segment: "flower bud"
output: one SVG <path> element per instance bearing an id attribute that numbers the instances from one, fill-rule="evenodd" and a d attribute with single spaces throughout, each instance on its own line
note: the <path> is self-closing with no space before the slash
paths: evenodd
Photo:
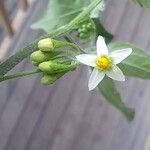
<path id="1" fill-rule="evenodd" d="M 89 31 L 85 29 L 87 28 L 79 28 L 78 32 L 81 33 L 87 33 Z"/>
<path id="2" fill-rule="evenodd" d="M 45 38 L 47 39 L 43 39 L 38 42 L 38 47 L 41 51 L 48 52 L 54 49 L 54 45 L 52 39 L 50 38 Z"/>
<path id="3" fill-rule="evenodd" d="M 52 84 L 57 80 L 57 76 L 52 75 L 48 75 L 46 74 L 42 77 L 41 82 L 43 85 L 48 85 Z"/>
<path id="4" fill-rule="evenodd" d="M 85 33 L 80 33 L 80 35 L 79 35 L 81 39 L 84 39 L 88 37 L 89 36 Z"/>
<path id="5" fill-rule="evenodd" d="M 53 74 L 49 75 L 50 74 L 44 74 L 41 80 L 41 83 L 44 85 L 48 85 L 52 84 L 58 79 L 63 76 L 66 72 L 62 72 L 62 73 Z"/>
<path id="6" fill-rule="evenodd" d="M 87 29 L 91 30 L 92 28 L 92 24 L 90 23 L 88 23 L 86 27 Z"/>
<path id="7" fill-rule="evenodd" d="M 57 51 L 52 51 L 51 53 L 47 53 L 40 51 L 36 51 L 32 53 L 30 57 L 31 57 L 31 60 L 35 62 L 40 63 L 50 60 L 54 59 L 54 58 L 62 53 L 63 52 Z"/>
<path id="8" fill-rule="evenodd" d="M 50 74 L 63 72 L 68 71 L 70 71 L 76 68 L 77 67 L 73 64 L 72 66 L 72 64 L 68 65 L 52 61 L 46 61 L 48 62 L 44 62 L 40 64 L 39 65 L 39 69 L 45 73 Z"/>
<path id="9" fill-rule="evenodd" d="M 86 24 L 83 24 L 82 27 L 84 29 L 86 29 Z"/>

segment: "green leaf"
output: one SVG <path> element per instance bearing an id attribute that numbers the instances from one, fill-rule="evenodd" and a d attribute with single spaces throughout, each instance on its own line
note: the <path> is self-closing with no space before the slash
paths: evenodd
<path id="1" fill-rule="evenodd" d="M 113 51 L 118 50 L 116 49 L 132 48 L 133 51 L 130 56 L 120 63 L 119 66 L 124 73 L 124 74 L 128 76 L 132 76 L 141 78 L 146 79 L 150 79 L 150 55 L 145 52 L 139 48 L 138 48 L 133 45 L 127 43 L 119 42 L 114 42 L 109 45 L 110 50 Z"/>
<path id="2" fill-rule="evenodd" d="M 85 1 L 83 0 L 50 0 L 48 6 L 47 10 L 46 11 L 38 21 L 32 25 L 33 30 L 34 29 L 38 29 L 40 28 L 46 31 L 47 32 L 49 32 L 55 29 L 65 25 L 67 24 L 74 18 L 82 11 L 84 6 L 85 6 Z"/>
<path id="3" fill-rule="evenodd" d="M 110 104 L 111 104 L 116 108 L 125 116 L 128 121 L 132 121 L 134 117 L 135 113 L 134 109 L 130 108 L 129 108 L 122 102 L 120 94 L 119 94 L 113 81 L 113 80 L 107 77 L 106 76 L 98 86 L 99 89 L 102 94 Z"/>
<path id="4" fill-rule="evenodd" d="M 97 37 L 100 35 L 104 37 L 105 37 L 106 43 L 108 43 L 113 39 L 113 35 L 106 30 L 99 19 L 100 18 L 94 18 L 93 20 L 95 24 L 96 28 L 96 31 Z"/>
<path id="5" fill-rule="evenodd" d="M 131 0 L 136 4 L 138 4 L 142 7 L 147 8 L 145 9 L 150 9 L 150 0 Z"/>

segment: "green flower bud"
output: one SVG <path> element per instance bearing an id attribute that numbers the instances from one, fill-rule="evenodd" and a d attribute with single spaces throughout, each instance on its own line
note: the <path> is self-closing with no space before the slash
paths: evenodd
<path id="1" fill-rule="evenodd" d="M 43 85 L 48 85 L 52 84 L 57 80 L 57 76 L 52 75 L 48 75 L 46 74 L 42 77 L 41 82 Z"/>
<path id="2" fill-rule="evenodd" d="M 78 33 L 82 33 L 83 29 L 82 31 L 82 28 L 79 28 L 78 31 Z"/>
<path id="3" fill-rule="evenodd" d="M 84 29 L 86 29 L 86 24 L 83 24 L 82 27 Z"/>
<path id="4" fill-rule="evenodd" d="M 41 80 L 41 83 L 44 85 L 48 85 L 52 84 L 58 79 L 63 76 L 66 72 L 61 72 L 63 73 L 54 74 L 48 75 L 50 74 L 44 74 Z"/>
<path id="5" fill-rule="evenodd" d="M 86 27 L 86 28 L 90 30 L 91 28 L 92 30 L 92 24 L 90 23 L 88 23 Z"/>
<path id="6" fill-rule="evenodd" d="M 87 38 L 88 35 L 85 33 L 80 33 L 80 35 L 79 35 L 81 39 L 83 39 Z"/>
<path id="7" fill-rule="evenodd" d="M 46 61 L 48 62 L 44 62 L 40 64 L 39 65 L 39 69 L 45 73 L 50 74 L 63 72 L 68 71 L 70 71 L 76 68 L 76 65 L 73 64 L 72 66 L 72 64 L 68 65 L 52 61 Z"/>
<path id="8" fill-rule="evenodd" d="M 38 47 L 41 51 L 48 52 L 54 49 L 54 45 L 52 39 L 48 38 L 44 39 L 43 39 L 38 42 Z"/>
<path id="9" fill-rule="evenodd" d="M 79 28 L 78 31 L 80 33 L 87 33 L 88 31 L 87 32 L 86 28 Z"/>
<path id="10" fill-rule="evenodd" d="M 57 51 L 52 51 L 51 53 L 47 53 L 40 51 L 36 51 L 32 53 L 30 57 L 31 57 L 31 60 L 35 62 L 40 63 L 50 60 L 54 59 L 54 58 L 62 53 L 63 52 Z"/>

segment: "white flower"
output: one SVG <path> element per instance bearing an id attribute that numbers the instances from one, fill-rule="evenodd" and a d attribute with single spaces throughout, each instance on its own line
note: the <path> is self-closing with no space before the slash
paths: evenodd
<path id="1" fill-rule="evenodd" d="M 117 50 L 108 54 L 108 49 L 106 45 L 103 37 L 99 36 L 97 40 L 97 55 L 82 54 L 77 56 L 76 57 L 78 61 L 84 64 L 89 66 L 94 67 L 93 71 L 90 77 L 88 85 L 90 91 L 91 90 L 92 90 L 101 82 L 105 75 L 106 75 L 111 78 L 115 80 L 121 81 L 125 81 L 125 77 L 122 72 L 117 65 L 118 64 L 126 58 L 132 53 L 132 49 L 130 48 L 123 49 L 119 50 Z"/>

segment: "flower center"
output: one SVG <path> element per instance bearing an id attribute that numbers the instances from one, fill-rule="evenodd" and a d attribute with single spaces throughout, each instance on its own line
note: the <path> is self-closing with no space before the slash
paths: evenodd
<path id="1" fill-rule="evenodd" d="M 96 64 L 98 68 L 105 70 L 105 69 L 109 69 L 112 65 L 112 61 L 109 57 L 105 56 L 101 56 L 96 59 Z"/>

